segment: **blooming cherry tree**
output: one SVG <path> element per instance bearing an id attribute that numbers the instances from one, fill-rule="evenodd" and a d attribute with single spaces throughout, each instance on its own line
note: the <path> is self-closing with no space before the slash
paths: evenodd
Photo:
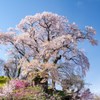
<path id="1" fill-rule="evenodd" d="M 64 17 L 57 14 L 52 13 L 48 12 L 42 12 L 44 13 L 39 13 L 33 16 L 27 16 L 23 19 L 21 20 L 16 29 L 10 29 L 10 31 L 3 33 L 0 34 L 0 42 L 1 44 L 10 45 L 8 46 L 12 48 L 9 51 L 10 57 L 8 60 L 9 62 L 9 59 L 15 58 L 17 62 L 16 73 L 18 74 L 17 77 L 23 78 L 27 78 L 29 74 L 30 73 L 34 73 L 35 75 L 40 76 L 41 80 L 40 79 L 40 84 L 42 80 L 44 78 L 47 85 L 48 79 L 52 79 L 52 88 L 55 88 L 55 84 L 56 82 L 61 83 L 62 80 L 68 79 L 72 74 L 76 75 L 80 75 L 82 78 L 86 73 L 86 72 L 89 68 L 89 64 L 88 59 L 84 53 L 78 48 L 78 44 L 84 41 L 84 40 L 88 40 L 92 45 L 97 45 L 97 41 L 92 37 L 94 36 L 96 32 L 95 31 L 92 27 L 88 26 L 86 26 L 84 30 L 79 29 L 77 25 L 74 23 L 69 23 L 67 18 Z M 6 64 L 6 69 L 10 70 L 8 66 Z M 17 73 L 20 72 L 20 74 Z"/>

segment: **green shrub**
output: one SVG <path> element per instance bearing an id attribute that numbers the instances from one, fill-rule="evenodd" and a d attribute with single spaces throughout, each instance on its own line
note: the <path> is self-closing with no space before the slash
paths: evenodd
<path id="1" fill-rule="evenodd" d="M 0 87 L 4 86 L 5 83 L 9 81 L 9 78 L 5 76 L 0 76 Z"/>

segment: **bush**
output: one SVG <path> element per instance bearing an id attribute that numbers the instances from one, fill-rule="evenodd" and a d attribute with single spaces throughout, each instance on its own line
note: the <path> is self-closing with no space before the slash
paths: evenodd
<path id="1" fill-rule="evenodd" d="M 16 79 L 17 80 L 12 80 L 13 84 L 15 85 L 15 89 L 18 89 L 27 87 L 29 84 L 27 81 Z"/>
<path id="2" fill-rule="evenodd" d="M 5 76 L 0 76 L 0 87 L 3 87 L 9 80 L 9 78 Z"/>

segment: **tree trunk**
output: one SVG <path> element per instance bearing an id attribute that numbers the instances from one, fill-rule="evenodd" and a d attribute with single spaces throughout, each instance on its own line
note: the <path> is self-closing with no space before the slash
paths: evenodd
<path id="1" fill-rule="evenodd" d="M 52 80 L 52 89 L 55 91 L 56 90 L 55 85 L 55 81 Z"/>

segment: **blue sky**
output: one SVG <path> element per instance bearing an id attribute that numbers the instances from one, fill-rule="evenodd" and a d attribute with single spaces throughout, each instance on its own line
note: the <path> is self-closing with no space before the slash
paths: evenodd
<path id="1" fill-rule="evenodd" d="M 67 17 L 69 20 L 69 22 L 75 22 L 79 27 L 83 29 L 84 27 L 84 26 L 88 25 L 92 26 L 96 29 L 97 33 L 98 34 L 94 37 L 99 41 L 100 41 L 100 5 L 100 0 L 0 0 L 0 29 L 2 29 L 2 31 L 6 31 L 8 27 L 14 27 L 19 23 L 21 19 L 28 15 L 34 15 L 35 13 L 39 13 L 45 11 L 53 12 Z M 91 65 L 86 77 L 86 82 L 92 84 L 89 86 L 93 92 L 100 93 L 100 45 L 92 47 L 89 43 L 85 42 L 86 43 L 82 43 L 81 47 L 85 49 L 86 54 L 88 57 Z M 0 57 L 4 59 L 6 58 L 5 52 L 2 50 L 5 50 L 1 48 L 0 51 Z"/>

